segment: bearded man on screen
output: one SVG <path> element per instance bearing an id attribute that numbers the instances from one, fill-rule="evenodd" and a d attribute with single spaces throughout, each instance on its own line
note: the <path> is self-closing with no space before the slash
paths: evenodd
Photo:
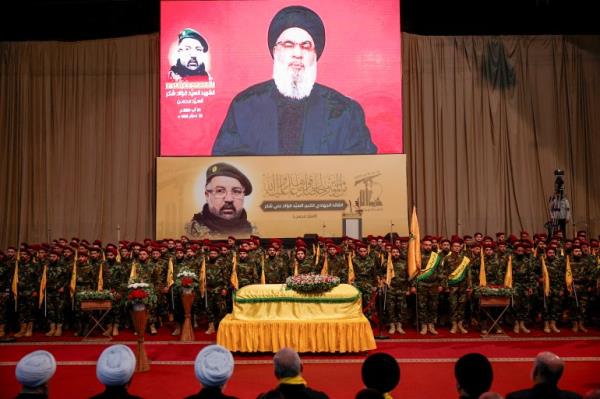
<path id="1" fill-rule="evenodd" d="M 302 6 L 290 6 L 279 11 L 272 20 L 268 32 L 268 45 L 273 61 L 273 79 L 250 87 L 237 95 L 233 100 L 213 146 L 212 155 L 265 155 L 372 154 L 377 152 L 377 147 L 373 144 L 362 107 L 354 100 L 330 88 L 316 83 L 317 71 L 317 62 L 323 52 L 325 44 L 325 30 L 322 20 L 314 11 Z"/>

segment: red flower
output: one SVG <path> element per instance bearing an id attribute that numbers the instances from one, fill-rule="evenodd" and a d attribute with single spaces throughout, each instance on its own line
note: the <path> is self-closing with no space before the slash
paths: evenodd
<path id="1" fill-rule="evenodd" d="M 144 299 L 148 297 L 149 296 L 147 292 L 145 290 L 141 289 L 134 289 L 129 293 L 128 298 L 130 300 L 140 299 Z"/>
<path id="2" fill-rule="evenodd" d="M 191 287 L 193 284 L 193 279 L 189 277 L 183 277 L 181 281 L 181 285 L 184 287 Z"/>

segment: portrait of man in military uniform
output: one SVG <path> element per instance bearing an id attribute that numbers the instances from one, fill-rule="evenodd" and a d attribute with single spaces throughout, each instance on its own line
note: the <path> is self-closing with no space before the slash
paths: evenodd
<path id="1" fill-rule="evenodd" d="M 206 180 L 204 193 L 206 202 L 200 212 L 195 214 L 191 221 L 187 223 L 185 229 L 188 234 L 194 237 L 213 238 L 222 238 L 228 235 L 245 236 L 256 233 L 256 228 L 249 221 L 244 205 L 245 197 L 252 193 L 252 185 L 249 179 L 237 168 L 227 163 L 217 163 L 210 166 L 206 172 Z"/>
<path id="2" fill-rule="evenodd" d="M 207 70 L 208 48 L 208 43 L 204 37 L 194 29 L 186 28 L 180 32 L 178 36 L 177 57 L 177 61 L 169 70 L 168 76 L 171 81 L 192 80 L 199 81 L 212 79 Z"/>
<path id="3" fill-rule="evenodd" d="M 302 6 L 290 6 L 282 9 L 274 16 L 269 26 L 267 43 L 273 62 L 273 72 L 272 79 L 252 86 L 239 93 L 232 101 L 212 148 L 212 155 L 218 156 L 239 155 L 288 155 L 351 154 L 375 154 L 377 150 L 365 121 L 365 114 L 361 104 L 333 89 L 317 83 L 317 64 L 325 46 L 325 27 L 320 17 L 312 10 Z"/>

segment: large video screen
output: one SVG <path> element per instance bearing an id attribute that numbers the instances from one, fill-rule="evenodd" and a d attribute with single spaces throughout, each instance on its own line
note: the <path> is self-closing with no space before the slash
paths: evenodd
<path id="1" fill-rule="evenodd" d="M 401 92 L 400 5 L 398 0 L 339 0 L 261 1 L 161 1 L 160 69 L 161 123 L 161 156 L 331 155 L 403 153 Z"/>
<path id="2" fill-rule="evenodd" d="M 376 156 L 363 155 L 341 156 L 302 156 L 302 163 L 290 162 L 287 156 L 201 157 L 159 157 L 157 163 L 157 199 L 156 238 L 187 236 L 195 239 L 202 238 L 221 239 L 232 235 L 240 239 L 254 234 L 266 237 L 298 237 L 310 232 L 329 237 L 338 237 L 344 234 L 356 237 L 369 234 L 385 234 L 391 231 L 406 235 L 408 229 L 406 195 L 406 154 L 389 154 Z"/>

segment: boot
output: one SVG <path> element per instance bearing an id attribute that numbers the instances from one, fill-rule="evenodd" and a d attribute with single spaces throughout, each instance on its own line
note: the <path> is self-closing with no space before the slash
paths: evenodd
<path id="1" fill-rule="evenodd" d="M 0 324 L 0 338 L 4 337 L 5 335 L 5 326 L 4 324 Z"/>
<path id="2" fill-rule="evenodd" d="M 488 335 L 489 333 L 489 331 L 485 328 L 484 327 L 481 331 L 481 335 Z"/>
<path id="3" fill-rule="evenodd" d="M 33 322 L 28 322 L 26 331 L 24 335 L 26 337 L 31 337 L 33 332 Z"/>
<path id="4" fill-rule="evenodd" d="M 503 334 L 503 331 L 501 327 L 499 326 L 497 326 L 496 329 L 496 334 Z"/>
<path id="5" fill-rule="evenodd" d="M 460 321 L 458 323 L 458 328 L 461 333 L 464 334 L 468 333 L 468 331 L 464 328 L 463 323 L 464 322 Z"/>
<path id="6" fill-rule="evenodd" d="M 560 333 L 560 331 L 557 327 L 556 325 L 556 321 L 550 321 L 550 328 L 552 332 L 556 333 Z"/>
<path id="7" fill-rule="evenodd" d="M 393 334 L 396 332 L 395 324 L 394 323 L 390 323 L 390 328 L 389 326 L 388 334 L 392 335 Z"/>
<path id="8" fill-rule="evenodd" d="M 543 330 L 545 333 L 549 333 L 551 332 L 550 325 L 549 321 L 545 321 L 544 323 L 544 327 Z"/>
<path id="9" fill-rule="evenodd" d="M 429 323 L 431 324 L 428 324 L 428 330 L 431 334 L 436 335 L 438 335 L 438 332 L 436 331 L 433 323 Z"/>
<path id="10" fill-rule="evenodd" d="M 515 321 L 515 326 L 514 324 L 513 332 L 518 334 L 519 332 L 520 334 L 520 325 L 519 321 Z"/>
<path id="11" fill-rule="evenodd" d="M 174 317 L 173 313 L 168 313 L 168 320 L 169 322 L 173 322 L 174 321 Z"/>
<path id="12" fill-rule="evenodd" d="M 215 333 L 215 327 L 213 322 L 209 322 L 208 327 L 208 328 L 205 332 L 205 334 L 210 335 Z"/>
<path id="13" fill-rule="evenodd" d="M 400 322 L 397 322 L 396 325 L 396 331 L 400 334 L 405 334 L 405 331 L 404 331 Z"/>
<path id="14" fill-rule="evenodd" d="M 530 330 L 526 328 L 524 321 L 521 321 L 520 324 L 521 331 L 525 332 L 523 333 L 529 334 L 531 331 Z"/>
<path id="15" fill-rule="evenodd" d="M 154 323 L 150 325 L 150 333 L 151 335 L 155 335 L 157 334 L 157 330 Z"/>
<path id="16" fill-rule="evenodd" d="M 181 327 L 179 323 L 177 323 L 176 326 L 175 330 L 172 332 L 172 336 L 179 336 L 181 333 Z"/>
<path id="17" fill-rule="evenodd" d="M 198 324 L 196 316 L 194 314 L 193 319 L 193 328 L 196 329 L 198 328 Z"/>
<path id="18" fill-rule="evenodd" d="M 451 328 L 449 332 L 452 334 L 456 334 L 457 333 L 458 325 L 457 327 L 457 323 L 458 322 L 454 321 L 453 320 Z"/>
<path id="19" fill-rule="evenodd" d="M 112 336 L 118 336 L 119 334 L 119 325 L 118 323 L 114 323 L 112 327 Z"/>
<path id="20" fill-rule="evenodd" d="M 104 331 L 102 335 L 105 336 L 110 337 L 112 335 L 113 325 L 114 324 L 108 324 L 106 330 Z"/>
<path id="21" fill-rule="evenodd" d="M 15 338 L 20 338 L 24 336 L 27 330 L 27 323 L 20 323 L 20 330 L 16 333 L 14 335 Z"/>
<path id="22" fill-rule="evenodd" d="M 421 329 L 419 333 L 422 335 L 426 335 L 427 333 L 427 324 L 423 323 L 422 324 Z"/>
<path id="23" fill-rule="evenodd" d="M 58 323 L 56 327 L 56 329 L 54 335 L 55 337 L 59 337 L 62 336 L 62 324 Z"/>
<path id="24" fill-rule="evenodd" d="M 54 336 L 56 328 L 56 324 L 54 323 L 50 323 L 50 329 L 45 335 L 49 337 L 52 336 Z"/>
<path id="25" fill-rule="evenodd" d="M 584 326 L 584 322 L 582 321 L 580 321 L 579 324 L 579 330 L 584 333 L 587 333 L 588 331 L 588 329 Z"/>
<path id="26" fill-rule="evenodd" d="M 579 325 L 577 321 L 573 321 L 572 326 L 572 330 L 575 334 L 576 333 L 579 331 Z"/>

